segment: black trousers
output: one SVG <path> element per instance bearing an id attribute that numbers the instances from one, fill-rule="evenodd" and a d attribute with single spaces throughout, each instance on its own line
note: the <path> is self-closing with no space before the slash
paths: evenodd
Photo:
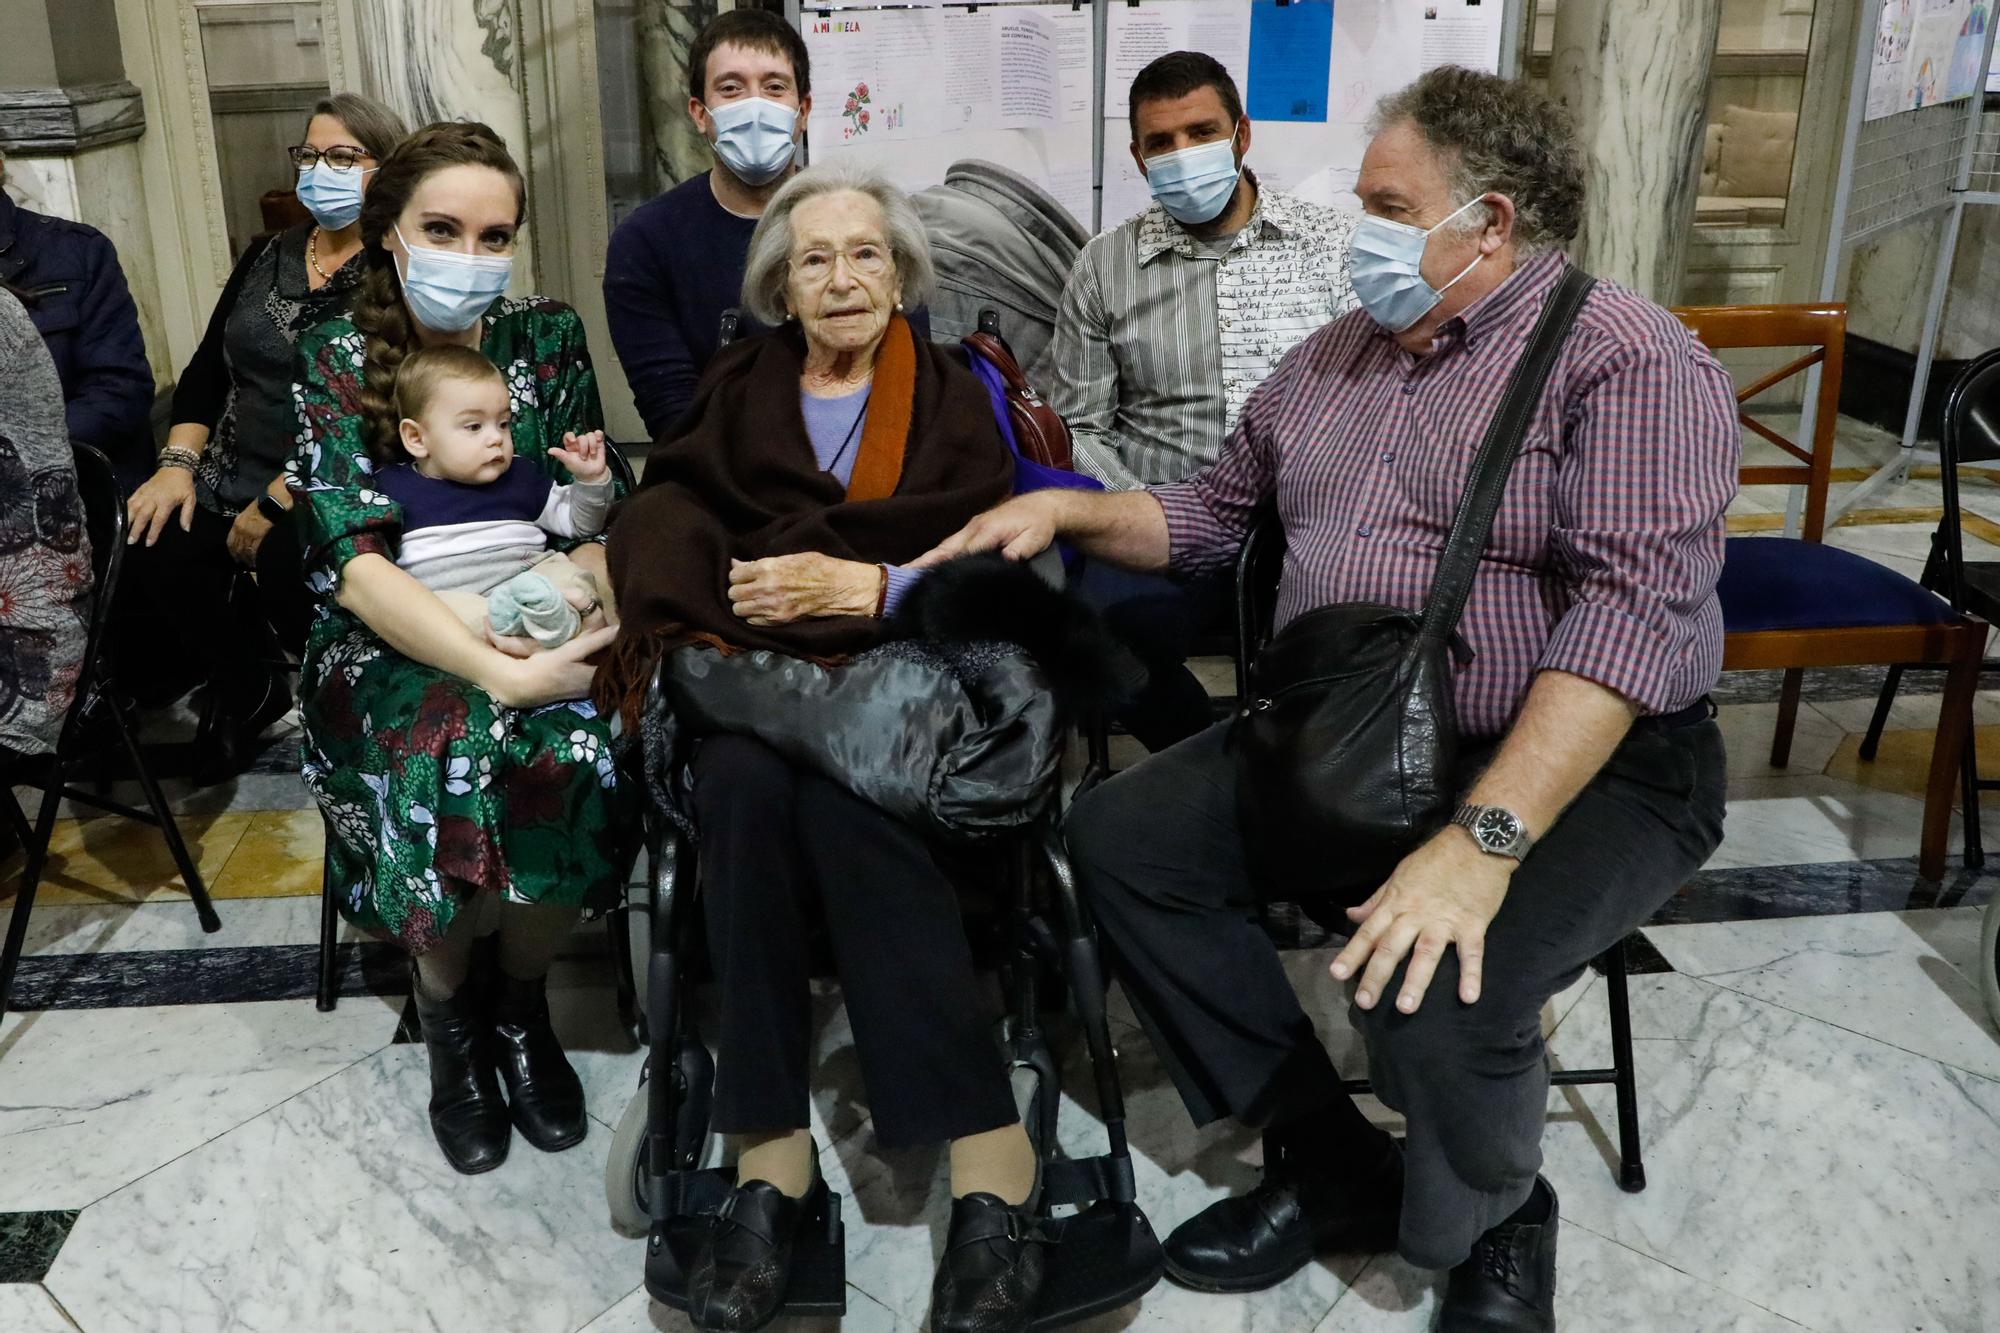
<path id="1" fill-rule="evenodd" d="M 823 777 L 797 770 L 770 748 L 748 737 L 725 735 L 703 740 L 694 760 L 694 815 L 700 834 L 702 897 L 721 1013 L 712 1128 L 725 1133 L 768 1132 L 807 1127 L 810 1089 L 809 915 L 816 900 L 825 918 L 879 1141 L 891 1148 L 952 1139 L 1013 1124 L 1018 1118 L 953 891 L 916 832 Z"/>
<path id="2" fill-rule="evenodd" d="M 280 648 L 295 656 L 302 653 L 312 614 L 312 599 L 305 586 L 298 540 L 290 522 L 273 525 L 258 549 L 254 584 L 237 592 L 237 574 L 244 572 L 226 547 L 232 519 L 197 505 L 188 532 L 171 517 L 152 546 L 137 544 L 126 547 L 112 629 L 122 680 L 142 704 L 163 704 L 212 677 L 218 683 L 224 703 L 241 699 L 245 708 L 254 707 L 271 672 L 267 664 Z"/>
<path id="3" fill-rule="evenodd" d="M 1459 1001 L 1457 952 L 1447 951 L 1416 1014 L 1403 1015 L 1387 1002 L 1348 1015 L 1366 1041 L 1374 1093 L 1408 1120 L 1400 1252 L 1413 1265 L 1443 1269 L 1464 1260 L 1476 1238 L 1525 1203 L 1537 1172 L 1549 1077 L 1539 1018 L 1546 1000 L 1575 981 L 1590 960 L 1644 922 L 1708 857 L 1720 841 L 1725 801 L 1723 746 L 1715 724 L 1705 719 L 1674 728 L 1643 720 L 1520 867 L 1487 936 L 1482 997 L 1469 1007 Z M 1111 964 L 1198 1125 L 1231 1114 L 1253 1125 L 1298 1122 L 1337 1104 L 1338 1076 L 1259 922 L 1259 897 L 1246 866 L 1237 821 L 1234 763 L 1221 724 L 1113 778 L 1078 801 L 1066 826 L 1069 848 Z M 1393 998 L 1402 982 L 1401 966 L 1382 993 Z"/>

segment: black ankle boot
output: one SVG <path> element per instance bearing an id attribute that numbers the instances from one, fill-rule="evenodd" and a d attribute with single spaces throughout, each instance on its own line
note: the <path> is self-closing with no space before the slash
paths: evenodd
<path id="1" fill-rule="evenodd" d="M 975 1193 L 954 1200 L 945 1249 L 934 1278 L 930 1327 L 934 1333 L 1021 1333 L 1032 1318 L 1045 1270 L 1045 1248 L 1034 1205 L 1009 1206 L 990 1193 Z"/>
<path id="2" fill-rule="evenodd" d="M 472 986 L 462 986 L 454 996 L 441 1000 L 427 997 L 419 980 L 412 989 L 429 1058 L 432 1086 L 429 1114 L 435 1138 L 450 1164 L 462 1174 L 478 1174 L 499 1166 L 507 1156 L 511 1138 L 508 1110 L 497 1082 L 487 1039 L 489 1028 Z"/>
<path id="3" fill-rule="evenodd" d="M 586 1136 L 587 1120 L 582 1086 L 552 1030 L 547 1005 L 545 979 L 521 981 L 499 971 L 494 978 L 495 992 L 493 1037 L 496 1063 L 504 1083 L 515 1126 L 532 1145 L 547 1153 L 571 1148 Z"/>
<path id="4" fill-rule="evenodd" d="M 1556 1241 L 1559 1222 L 1558 1200 L 1548 1181 L 1538 1177 L 1528 1202 L 1509 1219 L 1491 1229 L 1476 1242 L 1468 1259 L 1451 1270 L 1436 1327 L 1439 1333 L 1552 1333 L 1556 1326 L 1554 1317 Z"/>
<path id="5" fill-rule="evenodd" d="M 815 1148 L 814 1176 L 805 1196 L 792 1198 L 767 1181 L 755 1180 L 737 1186 L 725 1201 L 688 1270 L 688 1314 L 698 1329 L 740 1333 L 761 1329 L 777 1316 L 789 1291 L 795 1241 L 802 1222 L 824 1211 L 825 1182 L 819 1175 Z"/>

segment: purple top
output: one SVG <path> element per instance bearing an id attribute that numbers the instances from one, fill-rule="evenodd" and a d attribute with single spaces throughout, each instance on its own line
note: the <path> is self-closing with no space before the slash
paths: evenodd
<path id="1" fill-rule="evenodd" d="M 863 431 L 870 385 L 848 394 L 836 397 L 820 397 L 801 391 L 801 409 L 817 465 L 830 473 L 844 486 L 850 481 Z M 922 571 L 887 565 L 889 580 L 884 615 L 893 614 L 910 588 L 922 577 Z"/>

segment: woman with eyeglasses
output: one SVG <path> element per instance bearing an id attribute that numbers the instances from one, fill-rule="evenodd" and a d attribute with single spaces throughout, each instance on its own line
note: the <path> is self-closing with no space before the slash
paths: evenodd
<path id="1" fill-rule="evenodd" d="M 302 775 L 332 825 L 326 853 L 332 889 L 349 920 L 398 941 L 414 958 L 414 996 L 430 1061 L 433 1135 L 453 1168 L 471 1175 L 502 1164 L 514 1129 L 542 1152 L 571 1148 L 587 1133 L 583 1089 L 551 1027 L 544 985 L 554 955 L 581 911 L 616 900 L 635 826 L 609 750 L 609 728 L 586 699 L 594 670 L 583 660 L 611 641 L 611 608 L 597 597 L 580 606 L 583 633 L 551 650 L 476 632 L 397 560 L 417 556 L 404 530 L 424 529 L 431 554 L 447 553 L 454 530 L 473 547 L 491 547 L 510 522 L 537 538 L 521 547 L 523 569 L 546 555 L 533 510 L 571 478 L 552 453 L 603 425 L 598 391 L 579 317 L 558 301 L 505 296 L 525 208 L 523 175 L 499 138 L 483 124 L 453 121 L 419 129 L 382 160 L 360 214 L 360 284 L 352 311 L 300 340 L 299 445 L 287 472 L 308 583 L 318 603 L 301 672 Z M 504 376 L 508 469 L 490 485 L 471 486 L 428 475 L 391 487 L 381 480 L 419 429 L 427 454 L 481 447 L 493 409 L 455 412 L 441 423 L 398 387 L 399 370 L 417 349 L 449 344 L 476 348 Z M 604 587 L 601 545 L 550 539 Z M 531 499 L 525 514 L 488 507 L 495 494 L 515 505 Z"/>
<path id="2" fill-rule="evenodd" d="M 680 432 L 664 435 L 649 457 L 642 487 L 612 532 L 611 557 L 624 628 L 599 677 L 599 700 L 632 714 L 660 655 L 699 642 L 825 661 L 872 648 L 919 573 L 907 566 L 955 523 L 1009 494 L 1014 470 L 983 382 L 945 349 L 913 335 L 903 310 L 928 298 L 935 275 L 925 231 L 909 198 L 879 175 L 835 164 L 805 168 L 771 198 L 748 246 L 742 300 L 769 331 L 725 347 L 708 366 Z M 734 1141 L 736 1189 L 688 1270 L 690 1315 L 701 1330 L 753 1330 L 770 1321 L 783 1301 L 797 1233 L 825 1196 L 810 1128 L 809 923 L 825 920 L 864 1075 L 876 1140 L 888 1147 L 948 1143 L 953 1203 L 927 1325 L 938 1333 L 1012 1333 L 1028 1323 L 1045 1259 L 1034 1239 L 1038 1160 L 1017 1111 L 952 886 L 920 831 L 752 736 L 721 731 L 697 740 L 687 810 L 699 832 L 704 913 L 720 1018 L 711 1127 Z"/>
<path id="3" fill-rule="evenodd" d="M 302 652 L 310 612 L 281 469 L 297 444 L 295 346 L 307 330 L 350 309 L 361 279 L 359 212 L 379 163 L 408 131 L 395 112 L 365 97 L 341 92 L 316 105 L 302 143 L 290 149 L 298 196 L 313 218 L 249 247 L 227 280 L 202 341 L 176 384 L 168 439 L 155 471 L 128 501 L 128 543 L 115 628 L 126 681 L 145 704 L 166 704 L 205 680 L 211 692 L 194 775 L 201 781 L 224 781 L 243 768 L 261 731 L 291 708 L 291 693 L 276 651 Z M 255 584 L 237 576 L 255 570 Z"/>

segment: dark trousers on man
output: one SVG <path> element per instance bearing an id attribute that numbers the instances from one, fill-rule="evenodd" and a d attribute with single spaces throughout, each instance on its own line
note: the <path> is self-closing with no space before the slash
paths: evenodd
<path id="1" fill-rule="evenodd" d="M 1374 1093 L 1408 1120 L 1399 1251 L 1413 1265 L 1447 1269 L 1466 1258 L 1475 1240 L 1526 1202 L 1541 1164 L 1540 1144 L 1549 1078 L 1539 1019 L 1546 1000 L 1575 981 L 1590 960 L 1641 924 L 1708 858 L 1720 841 L 1725 798 L 1720 732 L 1704 714 L 1675 727 L 1644 719 L 1519 868 L 1487 936 L 1482 997 L 1473 1006 L 1459 1002 L 1457 953 L 1448 950 L 1417 1013 L 1400 1014 L 1389 1000 L 1348 1015 L 1366 1041 Z M 1252 882 L 1239 833 L 1234 762 L 1222 723 L 1119 775 L 1077 801 L 1066 830 L 1072 858 L 1109 960 L 1197 1124 L 1233 1115 L 1251 1125 L 1361 1125 L 1260 921 L 1260 888 Z M 1397 995 L 1404 969 L 1399 967 L 1383 996 Z M 1364 892 L 1344 894 L 1332 907 L 1360 902 Z"/>
<path id="2" fill-rule="evenodd" d="M 133 545 L 125 553 L 113 630 L 122 683 L 142 705 L 163 705 L 203 682 L 214 680 L 226 707 L 246 713 L 256 707 L 272 677 L 271 661 L 280 648 L 295 656 L 303 652 L 313 601 L 305 586 L 298 538 L 290 522 L 274 525 L 258 548 L 255 587 L 237 590 L 238 576 L 246 572 L 226 548 L 233 519 L 197 505 L 188 532 L 171 516 L 153 546 Z"/>
<path id="3" fill-rule="evenodd" d="M 1151 753 L 1158 753 L 1206 729 L 1215 720 L 1209 694 L 1185 664 L 1200 638 L 1234 627 L 1234 570 L 1182 582 L 1158 575 L 1129 572 L 1102 561 L 1086 561 L 1076 577 L 1076 591 L 1100 614 L 1106 627 L 1146 666 L 1148 681 L 1141 693 L 1118 711 L 1117 721 Z"/>

